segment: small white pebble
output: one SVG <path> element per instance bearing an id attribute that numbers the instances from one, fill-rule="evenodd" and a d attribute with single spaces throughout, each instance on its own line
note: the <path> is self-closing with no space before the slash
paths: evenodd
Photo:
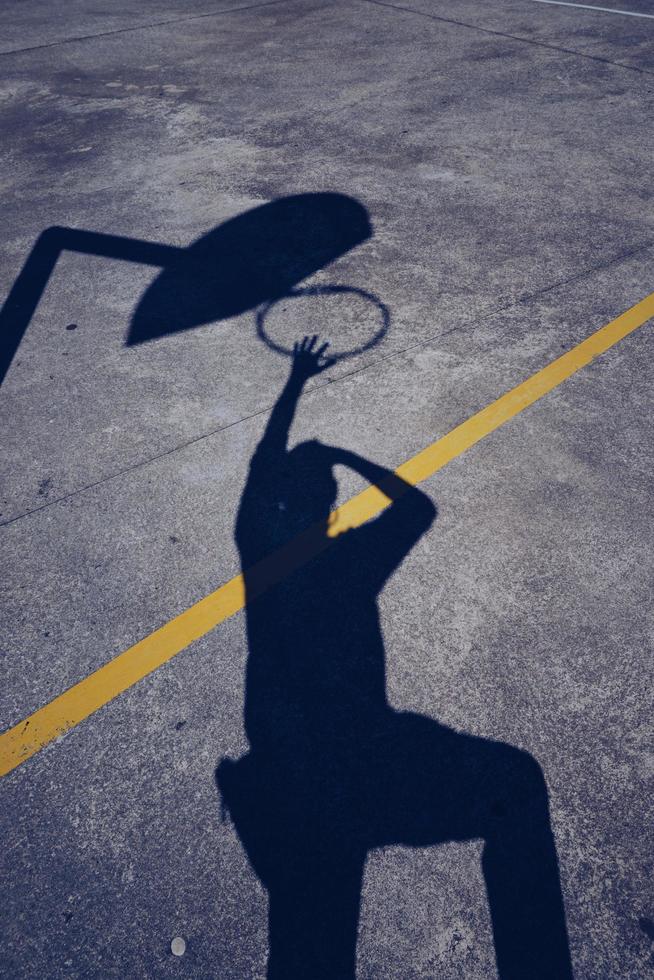
<path id="1" fill-rule="evenodd" d="M 185 940 L 181 937 L 174 937 L 171 943 L 171 951 L 173 955 L 178 956 L 183 956 L 185 952 L 186 948 L 186 944 Z"/>

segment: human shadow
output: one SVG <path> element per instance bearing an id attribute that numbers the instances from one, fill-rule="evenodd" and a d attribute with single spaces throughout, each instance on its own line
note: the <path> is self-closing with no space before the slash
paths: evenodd
<path id="1" fill-rule="evenodd" d="M 67 251 L 158 267 L 162 270 L 146 290 L 134 311 L 125 343 L 129 347 L 215 321 L 224 320 L 272 302 L 292 292 L 293 287 L 371 237 L 372 227 L 366 208 L 355 199 L 337 192 L 295 194 L 265 203 L 231 218 L 185 247 L 55 225 L 42 231 L 0 310 L 0 385 L 3 381 L 62 252 Z M 351 289 L 376 302 L 376 298 Z M 385 328 L 374 340 L 380 340 Z"/>
<path id="2" fill-rule="evenodd" d="M 456 732 L 425 716 L 394 710 L 386 701 L 384 643 L 376 599 L 385 583 L 436 518 L 436 508 L 427 495 L 384 468 L 351 452 L 310 441 L 288 448 L 289 432 L 304 383 L 328 365 L 324 349 L 306 339 L 296 349 L 291 371 L 251 463 L 236 522 L 236 537 L 245 577 L 248 656 L 244 719 L 251 750 L 239 760 L 222 759 L 216 773 L 219 791 L 255 871 L 269 893 L 269 979 L 274 980 L 343 980 L 354 977 L 362 876 L 368 851 L 386 845 L 430 846 L 449 841 L 483 840 L 482 865 L 490 911 L 500 980 L 565 980 L 572 976 L 555 846 L 549 819 L 547 790 L 539 764 L 528 754 L 509 745 Z M 328 539 L 329 515 L 338 491 L 332 468 L 338 464 L 350 467 L 386 495 L 391 504 L 374 520 Z M 285 577 L 274 571 L 275 560 L 287 561 L 289 540 L 302 541 L 310 559 L 303 565 L 297 549 Z"/>

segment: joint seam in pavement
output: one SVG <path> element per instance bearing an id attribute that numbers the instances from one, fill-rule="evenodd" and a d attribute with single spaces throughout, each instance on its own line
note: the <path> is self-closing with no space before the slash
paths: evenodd
<path id="1" fill-rule="evenodd" d="M 590 54 L 574 49 L 570 49 L 544 41 L 496 30 L 430 13 L 381 0 L 360 0 L 360 2 L 387 8 L 432 20 L 443 22 L 511 40 L 530 44 L 551 50 L 560 53 L 580 57 L 641 74 L 653 76 L 654 72 L 644 68 L 630 65 L 597 55 Z"/>
<path id="2" fill-rule="evenodd" d="M 531 301 L 546 293 L 578 281 L 610 268 L 654 246 L 654 241 L 649 241 L 611 259 L 581 271 L 533 292 L 519 297 L 506 304 L 493 308 L 415 343 L 377 358 L 336 378 L 314 385 L 306 390 L 305 398 L 332 384 L 337 384 L 392 359 L 424 347 L 472 324 L 483 321 L 520 305 Z M 0 522 L 0 527 L 8 526 L 48 508 L 64 502 L 104 484 L 121 477 L 202 441 L 224 432 L 233 427 L 268 413 L 273 406 L 269 404 L 252 413 L 206 432 L 202 433 L 157 454 L 147 457 L 87 484 L 6 520 Z"/>
<path id="3" fill-rule="evenodd" d="M 66 44 L 143 30 L 189 22 L 194 20 L 219 16 L 221 15 L 276 5 L 286 0 L 264 0 L 264 2 L 246 5 L 239 7 L 220 9 L 168 20 L 115 29 L 94 34 L 76 36 L 36 45 L 0 52 L 0 57 L 30 52 L 55 47 Z"/>

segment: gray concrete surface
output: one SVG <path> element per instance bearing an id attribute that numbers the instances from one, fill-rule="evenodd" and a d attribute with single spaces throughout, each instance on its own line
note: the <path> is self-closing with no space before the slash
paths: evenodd
<path id="1" fill-rule="evenodd" d="M 651 194 L 654 22 L 515 0 L 435 0 L 244 3 L 49 4 L 30 0 L 2 11 L 0 86 L 2 214 L 0 297 L 6 296 L 39 234 L 53 224 L 183 246 L 254 205 L 300 191 L 338 191 L 367 207 L 375 235 L 311 280 L 353 285 L 376 293 L 391 310 L 391 328 L 381 345 L 319 377 L 303 400 L 292 436 L 342 445 L 391 467 L 398 464 L 649 293 L 653 288 L 654 233 Z M 532 752 L 547 779 L 574 965 L 578 980 L 647 977 L 654 963 L 652 866 L 651 621 L 652 488 L 650 324 L 425 483 L 440 516 L 384 590 L 381 600 L 390 704 Z M 239 568 L 232 528 L 249 461 L 289 365 L 258 340 L 251 313 L 130 348 L 123 346 L 132 312 L 155 274 L 150 267 L 67 253 L 61 256 L 1 390 L 2 440 L 1 724 L 8 727 L 230 578 Z M 1 781 L 3 881 L 0 973 L 9 977 L 264 977 L 266 957 L 266 896 L 230 823 L 221 821 L 213 773 L 219 758 L 246 750 L 242 716 L 247 643 L 239 614 Z M 421 850 L 390 848 L 372 853 L 366 866 L 358 954 L 359 978 L 494 977 L 493 945 L 476 843 Z M 286 342 L 307 329 L 306 307 L 289 304 L 287 321 L 277 323 Z M 310 325 L 327 337 L 339 330 L 326 303 Z M 341 472 L 340 500 L 361 487 L 352 473 Z M 168 953 L 175 934 L 188 940 L 184 958 Z M 606 5 L 646 11 L 649 4 L 614 0 Z"/>

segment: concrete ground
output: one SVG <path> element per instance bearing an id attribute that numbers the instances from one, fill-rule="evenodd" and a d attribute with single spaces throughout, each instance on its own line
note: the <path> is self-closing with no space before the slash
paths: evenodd
<path id="1" fill-rule="evenodd" d="M 257 205 L 299 192 L 338 192 L 361 202 L 374 228 L 372 236 L 306 281 L 354 286 L 380 297 L 391 316 L 381 343 L 316 377 L 299 407 L 292 440 L 317 438 L 393 468 L 653 291 L 654 19 L 520 0 L 223 0 L 72 0 L 64 5 L 25 0 L 2 9 L 0 84 L 2 214 L 0 300 L 7 296 L 41 232 L 54 225 L 181 247 Z M 546 776 L 575 976 L 580 980 L 643 979 L 654 969 L 654 903 L 652 849 L 652 369 L 650 325 L 642 328 L 423 484 L 440 513 L 380 595 L 388 702 L 462 731 L 527 750 Z M 290 364 L 258 338 L 252 312 L 126 347 L 132 313 L 159 271 L 147 265 L 63 250 L 0 389 L 2 421 L 2 673 L 0 722 L 7 729 L 239 572 L 234 522 L 249 463 Z M 267 951 L 266 892 L 250 865 L 231 820 L 222 819 L 213 775 L 218 760 L 246 752 L 243 707 L 247 639 L 242 611 L 2 779 L 3 882 L 0 973 L 8 977 L 264 977 Z M 481 841 L 420 849 L 389 847 L 371 851 L 365 868 L 357 958 L 358 978 L 496 977 L 491 927 L 480 866 Z M 269 319 L 280 344 L 311 330 L 345 344 L 373 329 L 357 313 L 350 316 L 342 303 L 297 301 Z M 610 0 L 616 10 L 652 13 L 650 0 Z M 343 468 L 338 500 L 347 499 L 363 483 Z M 175 935 L 187 940 L 182 958 L 169 953 Z"/>

